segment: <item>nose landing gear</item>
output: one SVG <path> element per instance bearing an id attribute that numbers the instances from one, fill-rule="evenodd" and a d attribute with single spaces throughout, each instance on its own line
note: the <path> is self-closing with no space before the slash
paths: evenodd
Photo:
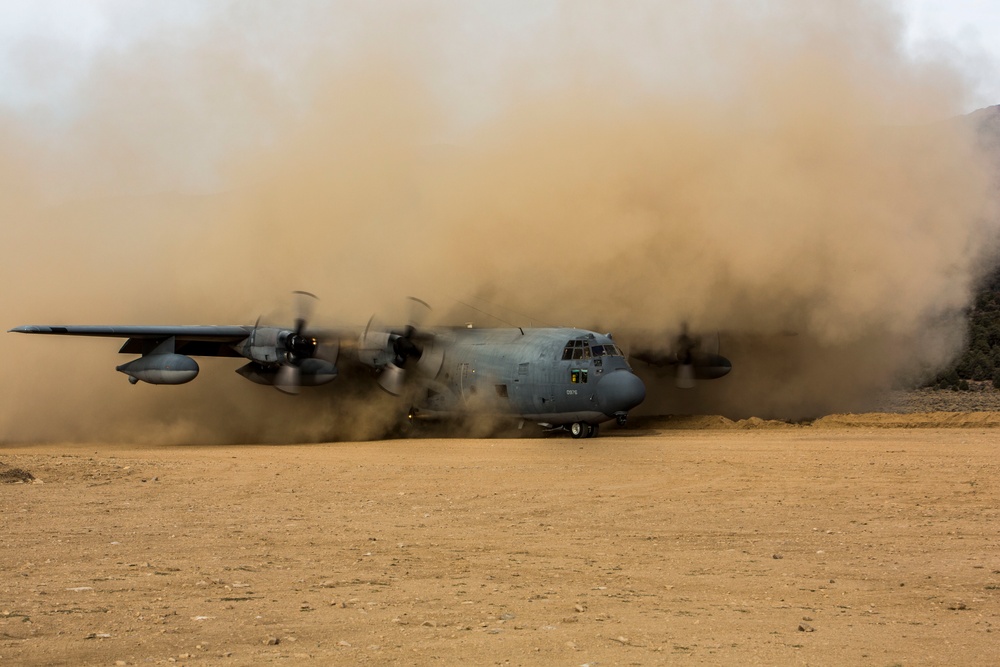
<path id="1" fill-rule="evenodd" d="M 599 433 L 599 425 L 593 425 L 583 422 L 575 422 L 570 425 L 568 430 L 574 439 L 596 437 Z"/>

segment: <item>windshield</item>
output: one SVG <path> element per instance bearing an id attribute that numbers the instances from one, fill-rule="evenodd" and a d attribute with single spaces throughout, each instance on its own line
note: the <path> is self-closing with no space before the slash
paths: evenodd
<path id="1" fill-rule="evenodd" d="M 571 340 L 565 345 L 562 356 L 562 360 L 575 360 L 597 358 L 605 356 L 615 356 L 624 357 L 624 355 L 616 345 L 610 344 L 590 345 L 588 341 L 584 340 Z"/>
<path id="2" fill-rule="evenodd" d="M 625 356 L 615 344 L 606 344 L 604 345 L 596 345 L 592 346 L 592 352 L 594 357 L 609 356 Z"/>

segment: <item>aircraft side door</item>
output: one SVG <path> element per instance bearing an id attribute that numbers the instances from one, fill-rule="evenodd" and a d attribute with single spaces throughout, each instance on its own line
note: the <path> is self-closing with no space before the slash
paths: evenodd
<path id="1" fill-rule="evenodd" d="M 531 382 L 532 363 L 528 362 L 523 362 L 518 364 L 515 372 L 508 385 L 508 393 L 510 404 L 514 411 L 522 414 L 534 411 L 535 407 L 533 399 L 533 385 Z"/>
<path id="2" fill-rule="evenodd" d="M 556 380 L 559 374 L 553 369 L 560 364 L 553 359 L 554 355 L 551 351 L 540 352 L 536 362 L 531 363 L 528 372 L 530 392 L 531 392 L 534 411 L 541 414 L 556 412 Z"/>

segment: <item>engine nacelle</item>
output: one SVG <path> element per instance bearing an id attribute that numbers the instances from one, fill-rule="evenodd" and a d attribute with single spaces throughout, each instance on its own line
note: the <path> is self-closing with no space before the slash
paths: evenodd
<path id="1" fill-rule="evenodd" d="M 720 355 L 714 354 L 703 354 L 694 356 L 694 377 L 697 379 L 718 379 L 728 374 L 732 369 L 732 364 L 730 360 Z"/>
<path id="2" fill-rule="evenodd" d="M 382 368 L 395 358 L 394 343 L 400 336 L 381 331 L 367 331 L 359 338 L 358 347 L 358 357 L 361 362 L 373 368 Z"/>
<path id="3" fill-rule="evenodd" d="M 132 384 L 141 381 L 156 385 L 177 385 L 189 382 L 198 375 L 199 367 L 195 360 L 187 356 L 173 353 L 167 354 L 152 354 L 144 356 L 122 365 L 117 366 L 116 370 L 127 375 Z"/>
<path id="4" fill-rule="evenodd" d="M 334 364 L 320 359 L 305 359 L 299 365 L 299 384 L 303 386 L 317 386 L 329 383 L 337 377 L 337 370 Z M 274 365 L 266 366 L 255 362 L 251 362 L 237 369 L 236 372 L 246 379 L 261 385 L 274 385 L 281 366 Z"/>

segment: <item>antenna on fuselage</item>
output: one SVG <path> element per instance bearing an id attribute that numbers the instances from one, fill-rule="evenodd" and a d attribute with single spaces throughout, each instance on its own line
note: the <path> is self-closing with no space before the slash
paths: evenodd
<path id="1" fill-rule="evenodd" d="M 455 299 L 456 303 L 471 309 L 477 312 L 485 315 L 502 323 L 512 327 L 516 326 L 516 325 L 497 316 L 487 311 L 481 309 L 457 299 Z M 471 322 L 466 322 L 466 328 L 472 328 Z"/>
<path id="2" fill-rule="evenodd" d="M 480 302 L 489 307 L 506 311 L 513 314 L 518 317 L 528 321 L 528 328 L 534 326 L 534 322 L 538 321 L 541 325 L 550 327 L 555 325 L 546 322 L 540 318 L 536 318 L 509 308 L 504 307 L 486 300 L 480 297 L 472 296 L 470 298 Z M 496 315 L 492 312 L 482 309 L 456 298 L 452 297 L 456 303 L 483 314 L 497 321 L 512 327 L 522 328 L 521 327 Z"/>

